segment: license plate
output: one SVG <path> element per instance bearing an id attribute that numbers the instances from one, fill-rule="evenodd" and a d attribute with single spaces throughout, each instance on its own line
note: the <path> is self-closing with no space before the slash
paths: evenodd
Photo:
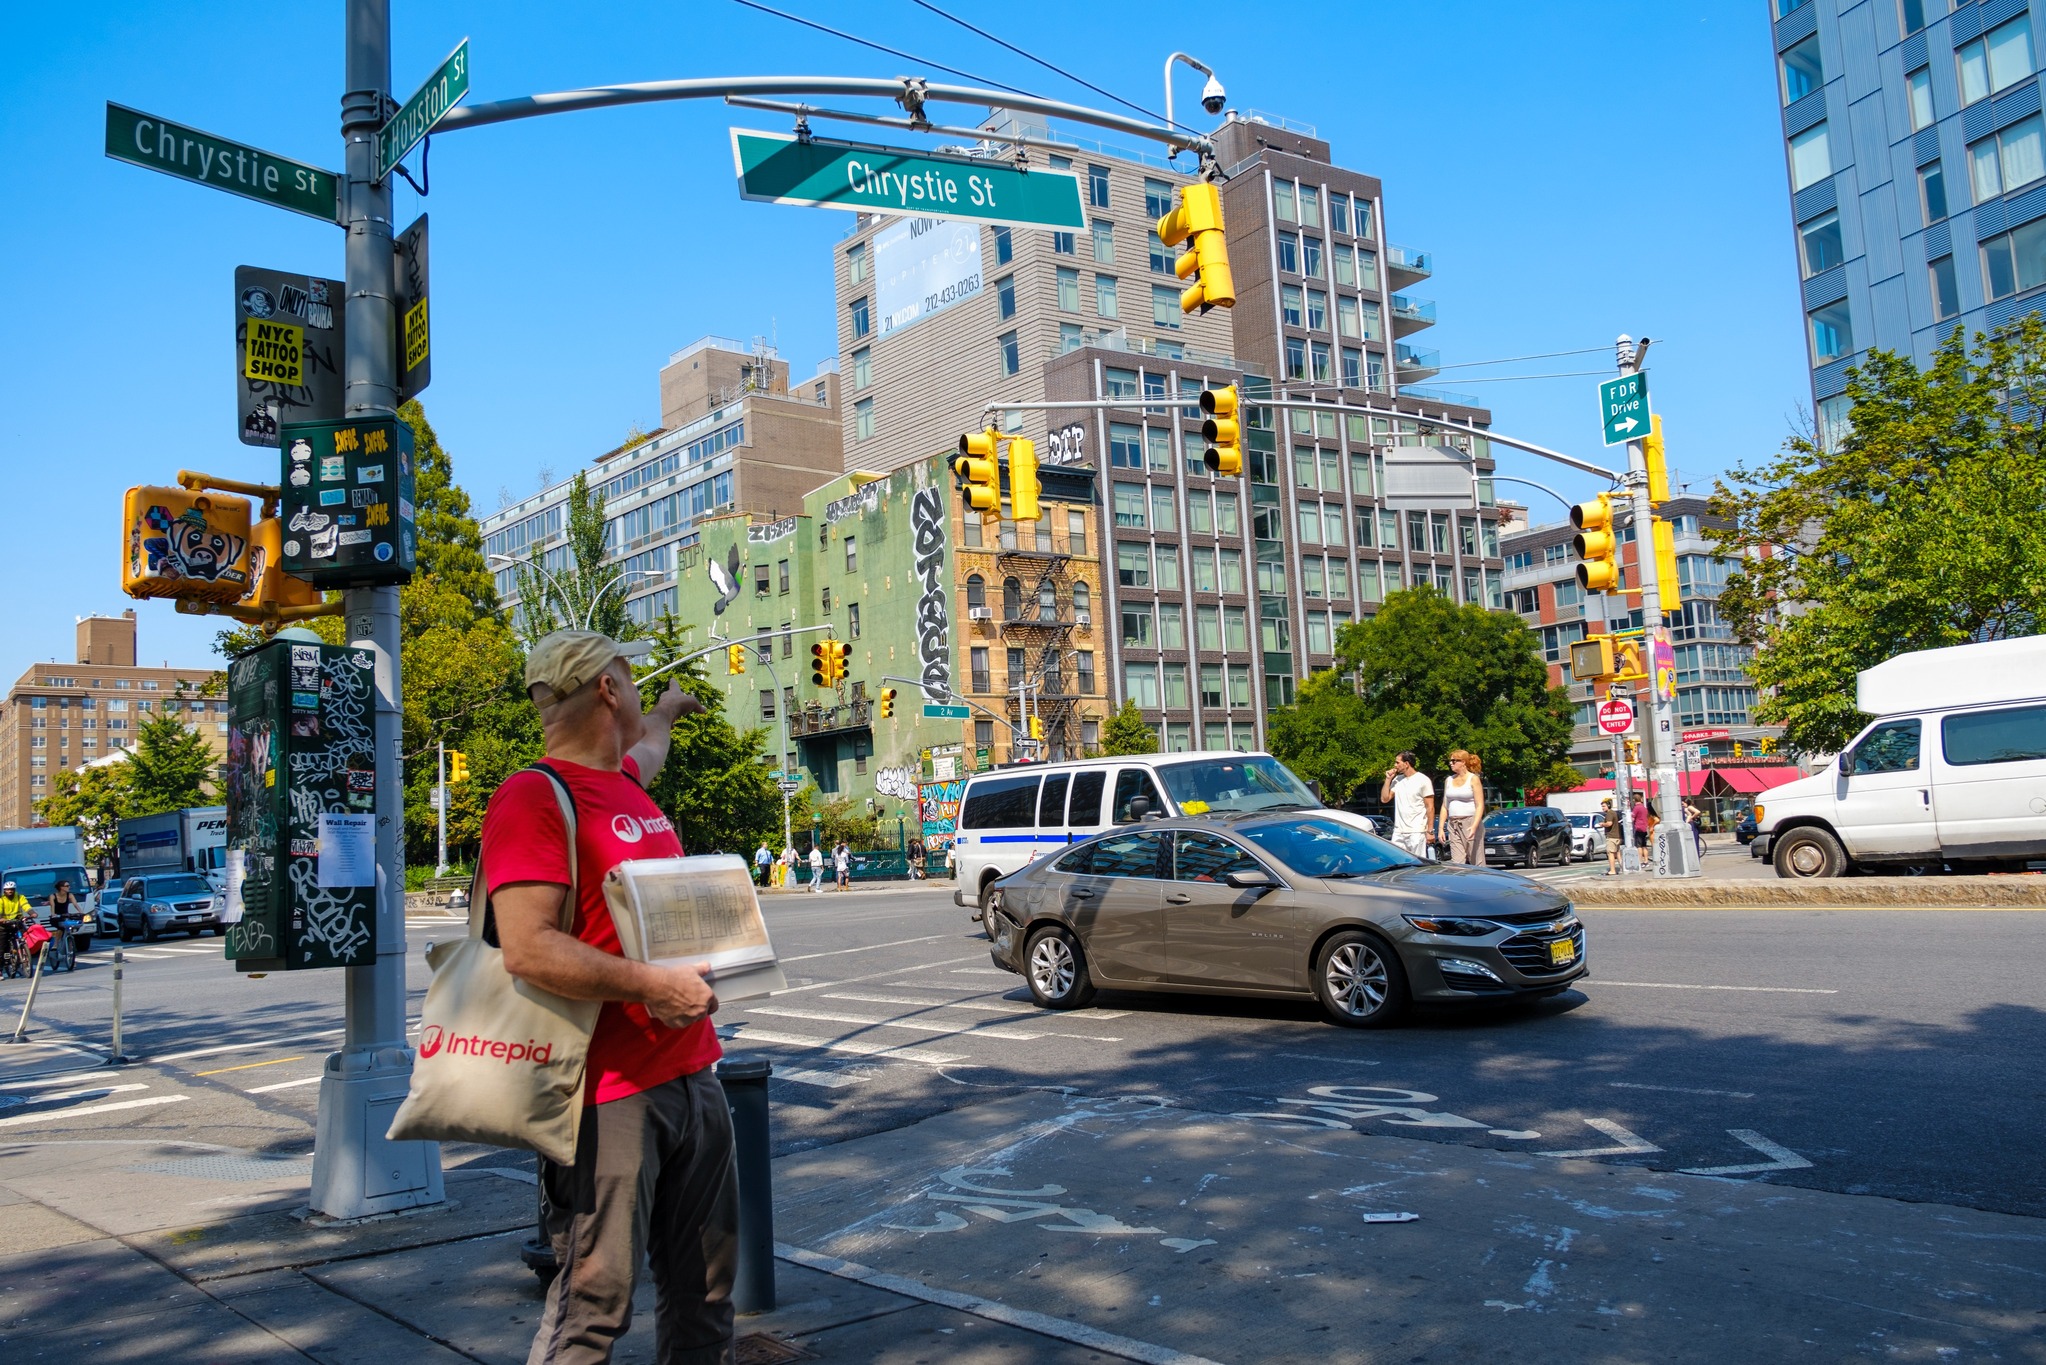
<path id="1" fill-rule="evenodd" d="M 1548 947 L 1552 965 L 1567 965 L 1575 961 L 1577 953 L 1574 941 L 1566 938 L 1552 942 Z"/>

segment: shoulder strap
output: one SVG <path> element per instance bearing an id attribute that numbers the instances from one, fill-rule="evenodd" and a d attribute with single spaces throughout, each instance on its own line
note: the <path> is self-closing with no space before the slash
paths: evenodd
<path id="1" fill-rule="evenodd" d="M 562 776 L 544 762 L 537 762 L 520 771 L 542 773 L 549 780 L 564 820 L 568 867 L 570 880 L 563 904 L 561 931 L 572 934 L 579 889 L 578 818 L 573 793 Z M 496 947 L 497 939 L 480 850 L 477 865 L 473 875 L 470 896 L 470 937 L 479 937 Z"/>

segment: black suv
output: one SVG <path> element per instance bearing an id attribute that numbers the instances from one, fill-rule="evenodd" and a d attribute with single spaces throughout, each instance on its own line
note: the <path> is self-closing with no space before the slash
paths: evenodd
<path id="1" fill-rule="evenodd" d="M 1492 811 L 1483 820 L 1484 858 L 1487 864 L 1521 864 L 1531 869 L 1548 862 L 1564 864 L 1570 860 L 1572 849 L 1571 827 L 1563 812 L 1543 805 Z"/>

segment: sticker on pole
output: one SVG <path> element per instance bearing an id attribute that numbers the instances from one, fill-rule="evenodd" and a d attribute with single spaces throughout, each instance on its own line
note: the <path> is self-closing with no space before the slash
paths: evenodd
<path id="1" fill-rule="evenodd" d="M 1599 728 L 1605 734 L 1617 736 L 1625 733 L 1633 728 L 1635 720 L 1635 709 L 1633 703 L 1623 698 L 1615 698 L 1602 703 L 1598 709 L 1597 716 Z"/>

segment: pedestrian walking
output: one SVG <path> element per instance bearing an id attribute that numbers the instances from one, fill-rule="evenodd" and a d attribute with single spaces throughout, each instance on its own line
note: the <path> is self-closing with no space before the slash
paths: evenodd
<path id="1" fill-rule="evenodd" d="M 849 878 L 851 863 L 851 855 L 848 843 L 842 839 L 835 846 L 832 854 L 836 885 L 839 891 L 849 890 Z"/>
<path id="2" fill-rule="evenodd" d="M 812 878 L 809 890 L 813 893 L 821 893 L 823 889 L 825 859 L 821 845 L 813 842 L 808 857 Z"/>
<path id="3" fill-rule="evenodd" d="M 756 878 L 759 885 L 764 888 L 770 885 L 771 879 L 770 871 L 773 861 L 773 855 L 764 838 L 754 855 Z"/>
<path id="4" fill-rule="evenodd" d="M 1631 812 L 1633 836 L 1636 849 L 1646 851 L 1650 844 L 1650 816 L 1649 809 L 1644 797 L 1637 795 L 1634 800 Z"/>
<path id="5" fill-rule="evenodd" d="M 1451 776 L 1444 782 L 1440 817 L 1437 823 L 1437 838 L 1448 845 L 1448 862 L 1481 865 L 1484 861 L 1482 826 L 1485 804 L 1480 775 L 1482 766 L 1479 757 L 1459 748 L 1450 754 Z"/>
<path id="6" fill-rule="evenodd" d="M 508 777 L 488 802 L 480 856 L 505 970 L 534 987 L 574 1000 L 603 1001 L 588 1047 L 586 1087 L 572 1166 L 541 1162 L 542 1215 L 560 1268 L 546 1296 L 529 1362 L 604 1363 L 631 1325 L 634 1290 L 642 1261 L 649 1266 L 656 1290 L 653 1359 L 712 1362 L 731 1359 L 738 1213 L 733 1129 L 714 1066 L 722 1051 L 708 1017 L 718 1008 L 704 964 L 646 963 L 625 958 L 603 894 L 606 873 L 627 859 L 684 855 L 673 825 L 645 791 L 666 763 L 673 724 L 703 706 L 673 683 L 646 714 L 623 646 L 596 631 L 564 630 L 545 637 L 527 658 L 526 690 L 541 712 L 547 767 L 567 786 L 577 816 L 573 862 L 566 822 L 550 776 L 530 769 Z M 569 886 L 577 890 L 568 929 L 561 926 Z"/>
<path id="7" fill-rule="evenodd" d="M 1684 808 L 1684 815 L 1692 830 L 1697 854 L 1701 864 L 1705 855 L 1704 820 L 1704 812 L 1694 803 L 1686 801 Z"/>
<path id="8" fill-rule="evenodd" d="M 907 856 L 912 880 L 927 880 L 926 861 L 926 851 L 920 838 L 910 843 Z"/>
<path id="9" fill-rule="evenodd" d="M 1603 833 L 1607 865 L 1606 876 L 1620 876 L 1624 839 L 1624 829 L 1622 817 L 1611 797 L 1602 800 L 1600 827 Z"/>
<path id="10" fill-rule="evenodd" d="M 1415 767 L 1415 755 L 1410 751 L 1401 751 L 1396 757 L 1393 767 L 1386 771 L 1380 795 L 1381 802 L 1390 801 L 1394 807 L 1393 844 L 1418 858 L 1425 858 L 1429 833 L 1435 822 L 1435 798 L 1432 780 Z"/>

